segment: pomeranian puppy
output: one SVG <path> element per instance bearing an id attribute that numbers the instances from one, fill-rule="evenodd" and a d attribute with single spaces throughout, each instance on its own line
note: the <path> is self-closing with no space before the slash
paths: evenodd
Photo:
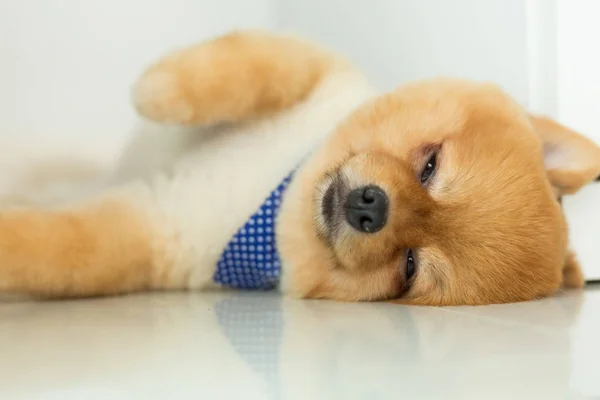
<path id="1" fill-rule="evenodd" d="M 363 75 L 341 57 L 301 39 L 255 31 L 237 32 L 170 54 L 145 71 L 133 88 L 133 103 L 143 119 L 132 142 L 127 146 L 110 184 L 52 205 L 8 203 L 0 212 L 0 291 L 50 298 L 110 295 L 139 291 L 227 288 L 262 289 L 278 288 L 289 296 L 354 301 L 389 301 L 425 305 L 470 305 L 523 301 L 550 295 L 561 287 L 581 287 L 585 282 L 574 255 L 569 251 L 566 222 L 559 201 L 600 176 L 600 148 L 591 141 L 549 119 L 529 115 L 495 85 L 457 80 L 434 80 L 410 84 L 386 94 L 378 94 Z M 64 172 L 73 174 L 81 168 L 74 164 Z"/>

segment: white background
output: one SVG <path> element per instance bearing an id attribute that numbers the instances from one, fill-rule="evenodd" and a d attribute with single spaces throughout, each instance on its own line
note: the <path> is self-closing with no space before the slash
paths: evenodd
<path id="1" fill-rule="evenodd" d="M 55 140 L 89 138 L 118 141 L 126 135 L 134 120 L 134 114 L 129 105 L 129 87 L 142 69 L 164 52 L 204 39 L 239 26 L 269 26 L 269 0 L 0 0 L 0 135 L 42 135 Z"/>
<path id="2" fill-rule="evenodd" d="M 558 116 L 561 121 L 593 138 L 596 142 L 600 144 L 600 53 L 594 49 L 598 47 L 595 42 L 600 36 L 600 25 L 597 20 L 600 15 L 600 1 L 588 0 L 558 0 L 558 28 L 557 32 L 558 64 L 557 94 Z M 600 279 L 600 182 L 586 188 L 581 192 L 565 201 L 570 228 L 572 243 L 589 278 Z"/>
<path id="3" fill-rule="evenodd" d="M 382 89 L 392 88 L 408 80 L 439 75 L 457 76 L 492 80 L 501 84 L 524 103 L 528 102 L 528 77 L 525 9 L 522 0 L 485 1 L 473 0 L 380 0 L 376 2 L 335 0 L 104 0 L 0 0 L 0 135 L 47 135 L 53 138 L 90 136 L 121 137 L 133 121 L 134 116 L 128 104 L 129 87 L 139 72 L 150 62 L 167 51 L 237 27 L 262 27 L 293 31 L 316 39 L 345 54 L 363 68 Z"/>
<path id="4" fill-rule="evenodd" d="M 441 75 L 490 80 L 499 83 L 524 105 L 535 111 L 547 113 L 600 141 L 600 56 L 590 38 L 600 37 L 600 0 L 377 0 L 301 0 L 0 0 L 0 136 L 51 142 L 70 141 L 119 145 L 127 138 L 135 117 L 129 105 L 129 87 L 139 72 L 161 53 L 234 28 L 261 27 L 293 31 L 318 40 L 345 54 L 364 69 L 380 88 L 389 89 L 409 80 Z M 567 205 L 574 243 L 589 276 L 600 278 L 600 251 L 595 248 L 600 235 L 599 185 L 568 201 Z"/>

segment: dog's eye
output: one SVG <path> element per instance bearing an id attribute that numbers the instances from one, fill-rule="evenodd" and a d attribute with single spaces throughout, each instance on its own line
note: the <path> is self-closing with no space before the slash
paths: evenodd
<path id="1" fill-rule="evenodd" d="M 432 155 L 427 162 L 421 174 L 420 181 L 423 185 L 425 183 L 432 177 L 436 170 L 437 164 L 437 153 L 433 153 Z"/>
<path id="2" fill-rule="evenodd" d="M 413 276 L 415 272 L 416 268 L 415 263 L 416 265 L 415 259 L 413 255 L 412 249 L 408 249 L 406 257 L 405 276 L 405 282 L 408 282 Z"/>

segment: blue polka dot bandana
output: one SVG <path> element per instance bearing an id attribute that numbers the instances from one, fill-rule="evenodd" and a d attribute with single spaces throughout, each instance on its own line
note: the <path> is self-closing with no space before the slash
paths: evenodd
<path id="1" fill-rule="evenodd" d="M 277 286 L 281 269 L 281 264 L 276 245 L 275 228 L 275 221 L 279 211 L 282 197 L 293 176 L 293 171 L 277 186 L 254 214 L 248 220 L 245 224 L 233 237 L 226 247 L 219 260 L 213 278 L 215 282 L 224 286 L 239 289 L 271 289 Z"/>

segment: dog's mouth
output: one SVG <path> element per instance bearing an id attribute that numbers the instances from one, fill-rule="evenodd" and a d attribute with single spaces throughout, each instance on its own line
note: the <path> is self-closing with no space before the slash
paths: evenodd
<path id="1" fill-rule="evenodd" d="M 320 206 L 318 212 L 319 214 L 318 219 L 320 220 L 319 227 L 319 234 L 325 238 L 330 243 L 334 240 L 343 223 L 343 201 L 348 191 L 348 184 L 342 174 L 337 173 L 330 175 L 327 181 L 320 187 Z"/>
<path id="2" fill-rule="evenodd" d="M 321 204 L 321 213 L 326 224 L 329 225 L 331 224 L 335 216 L 335 211 L 339 203 L 339 198 L 338 179 L 334 179 L 329 185 L 323 196 Z"/>

